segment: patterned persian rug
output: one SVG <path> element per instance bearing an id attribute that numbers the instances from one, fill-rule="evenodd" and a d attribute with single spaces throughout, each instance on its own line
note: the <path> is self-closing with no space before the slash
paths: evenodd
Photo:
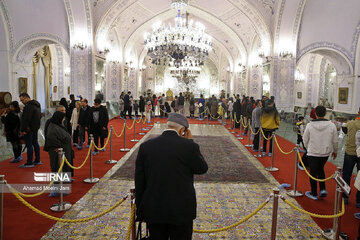
<path id="1" fill-rule="evenodd" d="M 229 137 L 219 136 L 194 136 L 195 140 L 200 146 L 200 150 L 204 157 L 208 165 L 209 169 L 207 173 L 203 175 L 195 175 L 195 181 L 204 182 L 230 182 L 253 183 L 267 183 L 268 181 L 264 176 L 250 161 L 232 141 Z M 137 148 L 128 159 L 111 177 L 113 179 L 117 179 L 134 180 L 135 162 L 138 151 Z M 148 138 L 153 138 L 157 135 L 152 135 Z"/>

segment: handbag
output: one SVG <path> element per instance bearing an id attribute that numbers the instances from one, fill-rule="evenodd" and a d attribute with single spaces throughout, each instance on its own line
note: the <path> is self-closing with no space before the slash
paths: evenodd
<path id="1" fill-rule="evenodd" d="M 144 237 L 142 237 L 142 221 L 139 221 L 138 226 L 138 228 L 136 236 L 136 240 L 151 240 L 149 233 L 149 230 L 146 223 L 146 233 Z"/>

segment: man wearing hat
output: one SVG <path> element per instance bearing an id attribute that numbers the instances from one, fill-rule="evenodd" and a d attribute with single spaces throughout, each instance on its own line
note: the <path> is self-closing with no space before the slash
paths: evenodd
<path id="1" fill-rule="evenodd" d="M 208 167 L 199 149 L 199 145 L 193 142 L 193 137 L 189 129 L 189 123 L 184 115 L 176 113 L 171 113 L 168 118 L 167 127 L 164 132 L 160 136 L 147 141 L 140 145 L 136 161 L 135 180 L 137 215 L 138 220 L 143 220 L 148 224 L 151 239 L 163 240 L 175 240 L 179 239 L 184 240 L 191 239 L 193 230 L 193 221 L 196 217 L 196 198 L 193 178 L 194 174 L 203 174 L 207 172 Z"/>

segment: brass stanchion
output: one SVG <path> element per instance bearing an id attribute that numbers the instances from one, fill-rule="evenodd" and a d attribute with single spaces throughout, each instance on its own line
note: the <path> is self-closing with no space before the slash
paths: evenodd
<path id="1" fill-rule="evenodd" d="M 129 141 L 133 142 L 137 142 L 140 140 L 136 139 L 136 120 L 134 120 L 135 122 L 133 126 L 134 130 L 134 138 L 131 140 Z"/>
<path id="2" fill-rule="evenodd" d="M 124 119 L 124 133 L 123 131 L 124 137 L 124 147 L 119 150 L 122 152 L 128 152 L 131 150 L 128 148 L 126 148 L 126 127 L 127 129 L 126 119 Z"/>
<path id="3" fill-rule="evenodd" d="M 232 116 L 232 124 L 231 126 L 232 132 L 230 132 L 234 134 L 235 132 L 236 134 L 235 130 L 236 116 L 235 114 L 237 113 L 233 112 L 231 116 Z"/>
<path id="4" fill-rule="evenodd" d="M 322 231 L 322 236 L 327 239 L 330 240 L 343 240 L 347 239 L 347 236 L 341 236 L 345 233 L 341 233 L 340 230 L 341 217 L 338 217 L 333 219 L 333 228 L 331 229 L 326 229 Z M 334 213 L 335 215 L 339 213 L 340 212 L 340 208 L 342 201 L 342 189 L 338 182 L 337 177 L 338 177 L 341 178 L 340 182 L 344 185 L 348 186 L 340 176 L 341 176 L 342 167 L 337 167 L 334 177 L 336 181 L 335 201 L 334 204 Z M 347 194 L 349 193 L 344 191 L 346 195 Z"/>
<path id="5" fill-rule="evenodd" d="M 63 199 L 63 182 L 62 177 L 60 177 L 60 186 L 59 190 L 60 198 L 59 203 L 56 203 L 51 206 L 50 209 L 55 212 L 60 212 L 69 210 L 72 206 L 72 204 L 68 202 L 64 202 Z M 63 148 L 59 148 L 58 151 L 58 168 L 59 166 L 59 169 L 62 164 L 64 160 L 65 162 Z M 61 168 L 60 172 L 61 176 L 63 173 L 63 170 Z"/>
<path id="6" fill-rule="evenodd" d="M 206 115 L 207 120 L 206 125 L 209 125 L 209 110 L 210 109 L 206 108 L 205 112 L 208 112 L 207 117 Z"/>
<path id="7" fill-rule="evenodd" d="M 91 150 L 90 159 L 90 178 L 84 179 L 84 182 L 87 183 L 95 183 L 99 182 L 99 178 L 94 178 L 93 175 L 93 158 L 94 142 L 94 138 L 92 134 L 90 135 L 91 143 L 91 148 L 90 152 Z"/>
<path id="8" fill-rule="evenodd" d="M 141 123 L 140 133 L 137 134 L 141 135 L 145 135 L 147 133 L 142 132 L 143 130 L 144 132 L 145 128 L 143 128 L 143 115 L 142 115 L 140 123 Z"/>
<path id="9" fill-rule="evenodd" d="M 259 158 L 263 157 L 261 151 L 261 140 L 262 136 L 261 131 L 262 131 L 262 127 L 260 125 L 259 131 L 258 129 L 259 139 L 258 154 L 255 154 L 254 156 Z"/>
<path id="10" fill-rule="evenodd" d="M 245 139 L 242 137 L 242 121 L 243 117 L 244 116 L 240 115 L 240 121 L 239 134 L 237 135 L 237 139 L 241 140 Z"/>
<path id="11" fill-rule="evenodd" d="M 271 172 L 278 171 L 279 169 L 275 167 L 274 166 L 274 151 L 275 141 L 274 143 L 275 135 L 275 131 L 273 131 L 272 134 L 272 140 L 271 138 L 272 144 L 272 149 L 271 162 L 271 166 L 267 168 L 265 168 L 266 170 Z M 259 148 L 260 150 L 260 147 Z"/>
<path id="12" fill-rule="evenodd" d="M 110 129 L 110 160 L 108 160 L 104 163 L 109 164 L 115 164 L 118 162 L 115 160 L 113 160 L 113 137 L 112 139 L 113 133 L 113 127 L 111 124 Z"/>
<path id="13" fill-rule="evenodd" d="M 4 216 L 3 211 L 3 199 L 4 191 L 5 179 L 5 175 L 0 175 L 0 240 L 3 240 L 3 214 Z"/>
<path id="14" fill-rule="evenodd" d="M 272 221 L 271 238 L 271 240 L 275 240 L 276 238 L 277 223 L 278 207 L 279 192 L 280 192 L 278 188 L 274 189 L 273 190 L 273 195 L 274 193 L 273 202 L 273 206 Z"/>
<path id="15" fill-rule="evenodd" d="M 247 135 L 248 139 L 248 144 L 245 145 L 245 147 L 252 147 L 253 146 L 250 142 L 251 135 L 252 133 L 250 127 L 250 122 L 249 122 L 248 126 L 249 130 L 248 128 L 249 132 L 248 130 L 248 137 Z"/>
<path id="16" fill-rule="evenodd" d="M 132 240 L 136 240 L 136 223 L 135 221 L 136 217 L 134 213 L 132 224 Z M 134 204 L 135 206 L 135 189 L 130 189 L 131 203 L 131 210 Z"/>
<path id="17" fill-rule="evenodd" d="M 299 144 L 297 144 L 295 148 L 295 155 L 296 153 L 295 160 L 295 164 L 294 181 L 294 189 L 287 192 L 288 195 L 292 197 L 296 197 L 303 196 L 303 193 L 301 191 L 297 191 L 297 180 L 298 168 L 298 164 L 299 160 L 298 155 L 300 149 L 299 148 Z"/>

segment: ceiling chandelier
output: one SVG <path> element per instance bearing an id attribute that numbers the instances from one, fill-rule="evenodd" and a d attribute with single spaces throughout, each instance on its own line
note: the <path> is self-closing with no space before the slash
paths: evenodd
<path id="1" fill-rule="evenodd" d="M 205 33 L 205 28 L 203 24 L 199 23 L 194 24 L 192 20 L 188 21 L 188 14 L 186 14 L 186 19 L 182 19 L 181 10 L 186 6 L 188 1 L 182 0 L 173 0 L 171 5 L 179 10 L 176 17 L 174 26 L 169 25 L 167 26 L 159 22 L 153 25 L 153 32 L 151 35 L 147 33 L 144 34 L 144 44 L 147 51 L 147 55 L 151 57 L 154 64 L 155 63 L 168 62 L 172 60 L 176 61 L 180 61 L 188 57 L 190 57 L 202 64 L 209 55 L 209 52 L 212 48 L 212 37 Z"/>

